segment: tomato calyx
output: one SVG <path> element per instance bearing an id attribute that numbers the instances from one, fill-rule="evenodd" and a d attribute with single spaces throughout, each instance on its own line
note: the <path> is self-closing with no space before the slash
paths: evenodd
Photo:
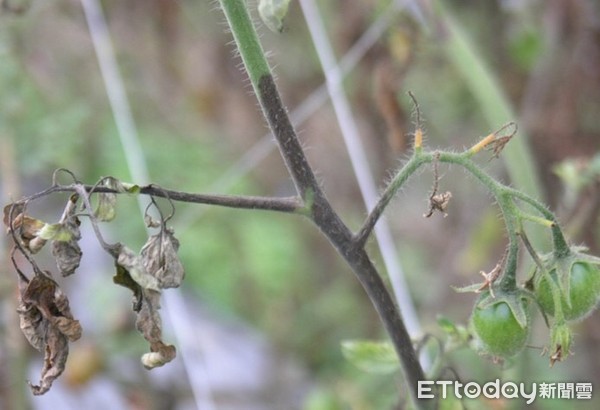
<path id="1" fill-rule="evenodd" d="M 528 325 L 528 317 L 527 308 L 529 299 L 531 299 L 531 295 L 527 292 L 521 289 L 517 289 L 510 292 L 497 292 L 496 296 L 489 292 L 483 293 L 476 306 L 476 308 L 485 309 L 499 303 L 503 302 L 507 304 L 521 328 L 526 328 Z"/>
<path id="2" fill-rule="evenodd" d="M 550 353 L 550 364 L 551 368 L 556 362 L 564 361 L 571 353 L 570 349 L 572 341 L 572 333 L 570 327 L 564 322 L 560 323 L 555 323 L 552 329 L 550 348 L 548 349 Z"/>
<path id="3" fill-rule="evenodd" d="M 561 256 L 550 254 L 542 257 L 542 266 L 537 267 L 529 283 L 533 285 L 540 310 L 544 313 L 556 317 L 557 322 L 568 321 L 576 321 L 585 318 L 594 308 L 600 297 L 600 258 L 583 253 L 583 248 L 572 247 L 569 254 Z"/>

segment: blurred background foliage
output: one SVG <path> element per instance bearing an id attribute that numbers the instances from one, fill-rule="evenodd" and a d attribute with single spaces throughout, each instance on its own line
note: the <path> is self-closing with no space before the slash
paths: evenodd
<path id="1" fill-rule="evenodd" d="M 481 2 L 455 0 L 442 2 L 410 1 L 344 81 L 371 165 L 380 187 L 408 153 L 412 120 L 408 89 L 416 94 L 425 120 L 427 146 L 462 149 L 510 120 L 517 122 L 531 155 L 527 159 L 539 176 L 515 173 L 533 180 L 576 243 L 585 243 L 597 255 L 600 250 L 600 116 L 600 5 L 592 0 L 500 0 Z M 179 204 L 173 220 L 187 274 L 183 290 L 199 316 L 208 311 L 212 322 L 258 334 L 269 345 L 271 383 L 247 392 L 210 382 L 215 408 L 299 408 L 313 410 L 391 408 L 403 405 L 396 398 L 401 375 L 376 376 L 364 373 L 343 359 L 340 342 L 356 338 L 383 339 L 384 331 L 366 296 L 345 265 L 316 230 L 301 219 L 290 216 Z M 267 130 L 237 57 L 233 56 L 223 17 L 213 2 L 157 0 L 102 1 L 153 183 L 181 191 L 288 196 L 293 189 L 276 149 L 246 172 L 221 181 L 242 156 L 259 143 Z M 2 203 L 46 188 L 54 168 L 66 167 L 87 183 L 109 174 L 128 182 L 130 177 L 79 1 L 33 2 L 21 12 L 10 11 L 29 1 L 8 1 L 0 14 L 0 150 Z M 128 294 L 112 286 L 110 262 L 89 239 L 83 265 L 99 274 L 79 270 L 77 281 L 64 280 L 77 316 L 88 315 L 83 340 L 73 345 L 70 363 L 57 391 L 33 400 L 26 389 L 25 378 L 36 379 L 40 364 L 38 355 L 26 347 L 15 320 L 15 282 L 4 237 L 0 286 L 2 302 L 0 408 L 50 408 L 48 402 L 78 409 L 96 379 L 116 386 L 115 408 L 195 408 L 182 366 L 174 364 L 160 383 L 140 369 L 137 357 L 145 346 L 133 328 Z M 435 317 L 440 313 L 456 322 L 467 321 L 473 297 L 456 293 L 450 288 L 479 280 L 478 271 L 492 269 L 506 245 L 497 209 L 486 194 L 460 170 L 442 167 L 441 189 L 454 193 L 447 218 L 422 219 L 433 177 L 428 169 L 406 187 L 386 213 L 397 241 L 397 249 L 425 331 L 441 336 Z M 510 366 L 498 366 L 468 350 L 453 353 L 448 364 L 465 380 L 590 381 L 600 387 L 600 324 L 597 314 L 576 326 L 575 356 L 549 370 L 547 358 L 539 357 L 548 333 L 538 314 L 531 346 Z M 298 127 L 303 144 L 331 202 L 354 230 L 366 214 L 330 105 L 326 105 Z M 292 0 L 284 34 L 273 34 L 258 22 L 285 103 L 292 111 L 324 81 L 299 5 Z M 338 57 L 343 55 L 387 8 L 389 0 L 336 1 L 318 2 Z M 108 237 L 138 248 L 146 241 L 144 227 L 133 199 L 121 198 L 118 222 L 106 227 Z M 451 23 L 461 29 L 477 62 L 506 98 L 506 102 L 481 97 L 495 91 L 469 79 L 478 75 L 453 54 Z M 49 198 L 31 208 L 49 220 L 58 219 L 63 198 Z M 520 409 L 521 401 L 469 403 L 470 408 Z M 508 183 L 513 169 L 496 160 L 489 163 L 488 171 Z M 485 112 L 502 113 L 508 109 L 515 116 L 492 124 Z M 566 403 L 539 399 L 532 408 L 559 409 Z M 368 243 L 378 267 L 384 269 L 375 242 Z M 526 280 L 530 261 L 522 260 L 521 280 Z M 79 398 L 76 405 L 60 399 L 60 394 Z M 587 408 L 588 403 L 570 401 L 570 408 Z M 244 333 L 236 342 L 250 344 Z M 237 373 L 218 376 L 235 380 Z"/>

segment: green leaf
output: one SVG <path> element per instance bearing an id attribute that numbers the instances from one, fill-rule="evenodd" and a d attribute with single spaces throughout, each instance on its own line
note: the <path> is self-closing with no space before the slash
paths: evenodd
<path id="1" fill-rule="evenodd" d="M 399 363 L 397 355 L 391 343 L 387 342 L 351 340 L 342 342 L 342 351 L 345 358 L 361 370 L 371 373 L 384 374 L 389 374 L 399 370 Z"/>
<path id="2" fill-rule="evenodd" d="M 436 319 L 438 325 L 445 333 L 450 334 L 454 334 L 458 332 L 456 324 L 446 317 L 441 315 L 438 315 Z"/>

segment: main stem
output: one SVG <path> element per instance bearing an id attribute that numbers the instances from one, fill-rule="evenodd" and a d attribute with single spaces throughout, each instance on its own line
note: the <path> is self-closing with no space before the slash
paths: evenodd
<path id="1" fill-rule="evenodd" d="M 308 208 L 306 213 L 326 236 L 350 266 L 375 307 L 394 345 L 413 398 L 418 408 L 430 407 L 433 403 L 416 400 L 418 381 L 426 379 L 401 316 L 381 278 L 361 244 L 357 245 L 353 238 L 353 234 L 334 211 L 320 187 L 309 164 L 285 109 L 282 103 L 263 51 L 243 0 L 220 0 L 235 41 L 264 114 L 275 137 L 280 151 L 299 194 Z"/>

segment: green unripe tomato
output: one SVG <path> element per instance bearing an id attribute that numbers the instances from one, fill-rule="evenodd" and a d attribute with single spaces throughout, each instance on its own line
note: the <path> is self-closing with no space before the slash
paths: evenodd
<path id="1" fill-rule="evenodd" d="M 500 302 L 482 309 L 475 305 L 471 318 L 471 321 L 476 334 L 483 345 L 485 351 L 495 356 L 507 358 L 513 356 L 523 349 L 527 341 L 530 330 L 530 321 L 529 314 L 527 314 L 527 325 L 524 329 L 516 319 L 508 304 L 504 302 Z"/>
<path id="2" fill-rule="evenodd" d="M 593 311 L 600 297 L 600 271 L 597 266 L 582 262 L 577 262 L 572 265 L 570 275 L 569 290 L 571 306 L 568 306 L 566 299 L 562 293 L 560 296 L 562 311 L 566 320 L 571 321 L 581 320 Z M 541 277 L 536 287 L 535 292 L 538 301 L 543 310 L 549 315 L 554 316 L 554 302 L 551 287 L 546 278 Z M 556 270 L 550 272 L 551 277 L 556 280 Z"/>

